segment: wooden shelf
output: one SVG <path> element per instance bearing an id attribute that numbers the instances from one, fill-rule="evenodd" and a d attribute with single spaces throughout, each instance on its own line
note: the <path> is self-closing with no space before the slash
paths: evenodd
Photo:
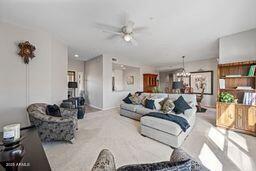
<path id="1" fill-rule="evenodd" d="M 221 77 L 221 79 L 232 79 L 245 78 L 256 78 L 256 76 L 239 76 L 237 77 Z"/>
<path id="2" fill-rule="evenodd" d="M 216 111 L 216 125 L 222 127 L 244 133 L 256 136 L 256 105 L 248 105 L 242 104 L 244 97 L 245 92 L 249 92 L 254 93 L 256 92 L 256 75 L 252 76 L 247 76 L 250 69 L 251 65 L 256 65 L 256 61 L 249 61 L 245 62 L 238 62 L 226 64 L 222 64 L 218 65 L 218 81 L 223 78 L 225 81 L 225 88 L 221 90 L 219 85 L 218 88 L 218 94 L 222 92 L 228 92 L 233 95 L 235 99 L 237 99 L 238 103 L 229 103 L 217 102 Z M 243 86 L 251 87 L 254 89 L 245 90 L 247 89 L 236 89 L 237 87 L 241 87 Z M 238 75 L 235 77 L 225 77 L 229 75 Z"/>
<path id="3" fill-rule="evenodd" d="M 249 105 L 241 103 L 229 103 L 221 102 L 217 101 L 217 103 L 224 104 L 232 104 L 240 106 L 251 106 L 256 107 L 256 105 Z"/>
<path id="4" fill-rule="evenodd" d="M 219 89 L 222 91 L 255 91 L 256 93 L 256 89 L 249 90 L 241 89 L 230 88 L 226 88 L 224 89 Z"/>
<path id="5" fill-rule="evenodd" d="M 241 66 L 248 65 L 252 65 L 256 64 L 256 61 L 247 61 L 245 62 L 238 62 L 223 64 L 219 64 L 218 67 L 232 67 Z"/>

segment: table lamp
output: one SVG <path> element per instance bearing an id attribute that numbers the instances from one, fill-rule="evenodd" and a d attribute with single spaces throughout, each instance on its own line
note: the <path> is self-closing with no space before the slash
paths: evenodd
<path id="1" fill-rule="evenodd" d="M 177 92 L 179 95 L 180 91 L 180 90 L 183 86 L 182 82 L 178 81 L 174 81 L 172 85 L 172 89 L 174 89 L 176 94 Z"/>

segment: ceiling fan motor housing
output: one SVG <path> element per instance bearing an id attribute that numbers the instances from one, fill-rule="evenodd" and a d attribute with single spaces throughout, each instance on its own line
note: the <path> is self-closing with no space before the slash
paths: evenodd
<path id="1" fill-rule="evenodd" d="M 122 28 L 122 32 L 125 34 L 132 34 L 133 30 L 133 28 L 132 27 L 124 26 Z"/>

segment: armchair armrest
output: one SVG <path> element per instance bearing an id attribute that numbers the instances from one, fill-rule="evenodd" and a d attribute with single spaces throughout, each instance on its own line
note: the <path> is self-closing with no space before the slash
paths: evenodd
<path id="1" fill-rule="evenodd" d="M 62 118 L 63 117 L 70 117 L 77 118 L 77 115 L 78 109 L 72 109 L 64 108 L 60 108 Z"/>
<path id="2" fill-rule="evenodd" d="M 70 122 L 74 122 L 75 119 L 71 117 L 56 117 L 43 114 L 37 113 L 30 113 L 31 117 L 36 118 L 34 119 L 40 120 L 44 122 L 55 123 Z"/>
<path id="3" fill-rule="evenodd" d="M 114 157 L 110 151 L 106 149 L 105 149 L 101 151 L 91 171 L 116 171 L 115 163 L 114 158 Z"/>
<path id="4" fill-rule="evenodd" d="M 194 171 L 208 171 L 210 170 L 206 168 L 202 163 L 198 162 L 183 150 L 178 148 L 175 148 L 170 158 L 170 161 L 173 162 L 181 162 L 186 161 L 190 159 L 191 161 L 191 170 Z"/>

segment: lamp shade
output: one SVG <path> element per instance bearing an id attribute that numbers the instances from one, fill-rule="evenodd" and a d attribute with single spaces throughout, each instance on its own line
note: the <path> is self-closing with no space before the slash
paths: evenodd
<path id="1" fill-rule="evenodd" d="M 173 82 L 172 87 L 174 89 L 181 89 L 183 86 L 182 82 L 176 81 L 177 82 Z"/>
<path id="2" fill-rule="evenodd" d="M 78 86 L 77 82 L 68 82 L 68 88 L 77 88 Z"/>

